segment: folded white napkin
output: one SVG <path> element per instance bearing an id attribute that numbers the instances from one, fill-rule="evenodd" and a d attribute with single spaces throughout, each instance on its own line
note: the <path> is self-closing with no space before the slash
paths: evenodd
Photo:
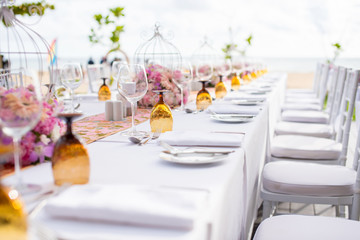
<path id="1" fill-rule="evenodd" d="M 229 92 L 224 98 L 224 100 L 228 101 L 235 100 L 245 100 L 243 99 L 251 100 L 262 101 L 266 100 L 266 97 L 260 97 L 256 95 L 247 94 L 243 92 Z"/>
<path id="2" fill-rule="evenodd" d="M 219 104 L 215 104 L 208 107 L 208 112 L 213 113 L 211 112 L 218 114 L 245 114 L 256 115 L 259 113 L 260 109 L 258 106 L 242 106 L 232 105 L 222 104 L 224 105 Z"/>
<path id="3" fill-rule="evenodd" d="M 240 147 L 244 137 L 244 134 L 233 132 L 235 133 L 214 132 L 192 131 L 171 131 L 163 133 L 160 137 L 158 141 L 163 141 L 170 145 L 179 146 L 210 146 L 217 147 L 215 146 L 222 147 Z"/>
<path id="4" fill-rule="evenodd" d="M 74 185 L 59 195 L 51 199 L 45 207 L 46 212 L 51 216 L 55 218 L 62 218 L 104 222 L 120 223 L 144 226 L 149 226 L 180 229 L 189 230 L 193 228 L 194 223 L 202 209 L 206 207 L 208 192 L 199 190 L 187 190 L 176 188 L 156 187 L 123 186 L 101 185 Z"/>

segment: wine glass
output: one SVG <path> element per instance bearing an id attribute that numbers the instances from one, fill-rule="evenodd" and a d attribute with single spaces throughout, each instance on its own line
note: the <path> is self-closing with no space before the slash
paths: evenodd
<path id="1" fill-rule="evenodd" d="M 117 86 L 116 87 L 115 79 L 117 79 L 117 76 L 119 72 L 120 67 L 127 63 L 124 61 L 114 61 L 112 64 L 111 69 L 110 80 L 109 85 L 111 90 L 116 90 Z"/>
<path id="2" fill-rule="evenodd" d="M 128 101 L 129 101 L 131 105 L 132 119 L 132 126 L 131 130 L 123 134 L 129 136 L 134 136 L 136 137 L 145 135 L 145 133 L 136 131 L 134 120 L 135 116 L 135 103 L 143 98 L 147 92 L 148 88 L 148 84 L 147 77 L 144 66 L 136 64 L 124 64 L 120 66 L 118 75 L 117 76 L 117 89 L 120 95 L 124 97 Z"/>
<path id="3" fill-rule="evenodd" d="M 5 76 L 11 83 L 11 87 L 7 90 L 0 93 L 0 124 L 3 132 L 8 136 L 12 137 L 14 146 L 14 162 L 16 182 L 14 188 L 18 190 L 22 194 L 32 193 L 41 189 L 39 185 L 25 184 L 22 179 L 21 172 L 20 149 L 20 141 L 23 136 L 33 128 L 38 122 L 42 113 L 42 98 L 40 84 L 36 74 L 29 70 L 25 69 L 20 69 L 20 71 L 9 71 Z M 15 78 L 18 81 L 11 81 Z"/>
<path id="4" fill-rule="evenodd" d="M 212 76 L 213 74 L 213 66 L 211 62 L 200 62 L 196 64 L 196 75 L 201 83 L 202 83 L 202 88 L 198 93 L 196 99 L 197 110 L 201 110 L 202 111 L 209 107 L 212 103 L 212 99 L 210 93 L 206 90 L 205 86 L 206 82 L 208 82 Z"/>
<path id="5" fill-rule="evenodd" d="M 184 90 L 192 80 L 193 76 L 193 72 L 191 64 L 188 62 L 184 61 L 176 64 L 175 70 L 173 72 L 173 80 L 176 85 L 180 90 L 181 98 L 181 104 L 180 111 L 183 111 L 184 109 Z"/>
<path id="6" fill-rule="evenodd" d="M 83 80 L 83 76 L 82 71 L 80 64 L 76 63 L 69 63 L 64 65 L 60 72 L 60 77 L 62 84 L 70 90 L 71 94 L 71 112 L 75 112 L 74 105 L 74 90 L 78 88 L 81 84 Z"/>
<path id="7" fill-rule="evenodd" d="M 223 82 L 223 76 L 227 76 L 231 73 L 232 69 L 231 61 L 230 59 L 226 59 L 218 62 L 218 64 L 216 67 L 216 72 L 219 77 L 219 82 L 216 84 L 215 89 L 215 94 L 217 99 L 221 99 L 225 97 L 227 93 L 227 90 L 224 83 Z"/>
<path id="8" fill-rule="evenodd" d="M 154 90 L 152 91 L 156 93 L 159 95 L 159 99 L 157 103 L 154 106 L 150 115 L 150 123 L 151 131 L 154 132 L 161 132 L 172 131 L 173 125 L 173 118 L 172 113 L 170 108 L 164 101 L 163 97 L 166 92 L 168 92 L 168 90 Z"/>

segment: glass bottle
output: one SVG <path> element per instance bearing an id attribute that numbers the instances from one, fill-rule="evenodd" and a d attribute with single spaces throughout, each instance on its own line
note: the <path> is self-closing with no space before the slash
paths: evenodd
<path id="1" fill-rule="evenodd" d="M 215 95 L 217 99 L 221 99 L 225 97 L 227 93 L 227 89 L 226 89 L 225 85 L 222 80 L 223 76 L 221 74 L 219 77 L 219 82 L 216 84 L 215 89 Z"/>
<path id="2" fill-rule="evenodd" d="M 171 110 L 169 106 L 164 102 L 163 98 L 164 90 L 156 90 L 153 92 L 157 92 L 159 95 L 159 99 L 158 101 L 153 108 L 150 117 L 150 121 L 151 131 L 154 132 L 161 132 L 172 131 L 173 125 L 173 119 Z"/>
<path id="3" fill-rule="evenodd" d="M 54 179 L 55 184 L 60 186 L 65 183 L 76 184 L 85 184 L 89 182 L 90 167 L 89 156 L 87 150 L 77 136 L 72 133 L 72 122 L 74 118 L 83 115 L 80 113 L 62 113 L 57 116 L 65 119 L 67 127 L 66 133 L 57 141 L 55 145 L 54 150 L 52 157 L 52 167 Z"/>
<path id="4" fill-rule="evenodd" d="M 5 188 L 0 182 L 0 235 L 1 239 L 12 240 L 27 240 L 27 222 L 26 215 L 23 209 L 23 205 L 20 199 L 19 200 L 19 195 L 17 191 L 13 189 L 12 190 Z"/>
<path id="5" fill-rule="evenodd" d="M 106 78 L 102 78 L 103 82 L 103 83 L 100 87 L 98 93 L 98 100 L 101 101 L 106 101 L 111 99 L 111 93 L 110 89 L 106 84 Z"/>
<path id="6" fill-rule="evenodd" d="M 235 73 L 232 78 L 231 81 L 231 89 L 235 91 L 239 90 L 240 88 L 240 80 L 239 76 Z"/>
<path id="7" fill-rule="evenodd" d="M 212 103 L 212 100 L 211 96 L 207 90 L 205 89 L 205 85 L 207 81 L 200 81 L 202 84 L 202 88 L 198 93 L 196 98 L 196 102 L 197 110 L 204 110 L 208 108 Z"/>

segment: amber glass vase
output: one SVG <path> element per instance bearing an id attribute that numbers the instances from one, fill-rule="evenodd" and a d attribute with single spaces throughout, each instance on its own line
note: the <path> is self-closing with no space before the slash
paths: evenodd
<path id="1" fill-rule="evenodd" d="M 87 150 L 78 137 L 72 133 L 72 120 L 76 117 L 82 116 L 80 113 L 63 113 L 58 116 L 65 119 L 67 127 L 66 133 L 56 142 L 54 150 L 52 157 L 52 167 L 54 179 L 55 184 L 59 186 L 65 184 L 85 184 L 89 182 L 90 167 L 89 156 Z"/>
<path id="2" fill-rule="evenodd" d="M 6 188 L 0 184 L 0 238 L 5 240 L 24 240 L 28 239 L 27 236 L 27 223 L 26 216 L 23 210 L 23 205 L 19 198 L 19 193 L 15 190 L 11 190 Z"/>
<path id="3" fill-rule="evenodd" d="M 202 111 L 208 108 L 212 103 L 212 99 L 210 93 L 206 90 L 205 85 L 207 81 L 200 81 L 202 84 L 202 88 L 198 93 L 196 98 L 196 102 L 197 110 L 201 110 Z"/>
<path id="4" fill-rule="evenodd" d="M 219 77 L 219 82 L 216 84 L 215 89 L 215 93 L 216 99 L 221 99 L 225 97 L 227 93 L 227 89 L 226 89 L 225 85 L 222 80 L 223 76 L 221 74 Z"/>
<path id="5" fill-rule="evenodd" d="M 239 76 L 235 73 L 232 78 L 231 81 L 231 89 L 234 91 L 236 91 L 240 89 L 240 80 Z"/>
<path id="6" fill-rule="evenodd" d="M 155 90 L 154 92 L 158 93 L 159 95 L 159 99 L 158 101 L 153 108 L 150 117 L 150 121 L 151 131 L 154 132 L 161 132 L 172 131 L 173 125 L 173 118 L 171 110 L 169 106 L 165 103 L 163 99 L 163 94 L 167 91 L 163 90 Z"/>
<path id="7" fill-rule="evenodd" d="M 110 89 L 106 84 L 106 78 L 102 78 L 103 82 L 103 83 L 100 87 L 98 93 L 98 100 L 101 101 L 106 101 L 111 99 L 111 93 Z"/>

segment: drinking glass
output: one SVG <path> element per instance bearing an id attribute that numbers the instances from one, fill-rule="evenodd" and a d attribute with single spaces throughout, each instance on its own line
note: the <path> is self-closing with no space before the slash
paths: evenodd
<path id="1" fill-rule="evenodd" d="M 105 77 L 101 78 L 103 80 L 103 84 L 100 87 L 98 93 L 98 100 L 101 101 L 106 101 L 111 99 L 111 93 L 110 88 L 106 85 L 106 81 L 107 79 L 108 78 Z"/>
<path id="2" fill-rule="evenodd" d="M 7 75 L 8 80 L 15 79 L 14 75 L 18 75 L 21 81 L 12 81 L 11 88 L 7 91 L 3 92 L 0 97 L 0 124 L 3 132 L 8 136 L 12 137 L 14 146 L 14 162 L 16 182 L 14 188 L 22 194 L 32 193 L 41 189 L 39 185 L 25 184 L 22 179 L 21 172 L 20 149 L 19 143 L 22 137 L 34 127 L 38 122 L 42 113 L 42 99 L 39 80 L 35 74 L 29 70 L 21 69 L 18 74 L 13 71 L 8 73 Z"/>
<path id="3" fill-rule="evenodd" d="M 205 86 L 208 81 L 209 81 L 213 74 L 213 67 L 212 63 L 208 62 L 201 62 L 197 64 L 196 65 L 196 75 L 201 83 L 202 83 L 202 88 L 198 93 L 196 98 L 196 102 L 197 110 L 202 110 L 200 111 L 207 109 L 212 103 L 212 99 L 210 93 L 206 90 Z"/>
<path id="4" fill-rule="evenodd" d="M 57 116 L 64 119 L 66 123 L 66 133 L 62 136 L 58 140 L 55 145 L 52 157 L 52 169 L 54 180 L 55 185 L 61 186 L 61 185 L 70 183 L 71 184 L 84 184 L 88 183 L 89 179 L 90 171 L 90 166 L 89 155 L 87 150 L 79 137 L 75 135 L 72 131 L 72 123 L 75 117 L 79 117 L 83 114 L 80 113 L 62 113 Z"/>
<path id="5" fill-rule="evenodd" d="M 154 90 L 152 91 L 158 94 L 159 94 L 159 100 L 154 106 L 151 113 L 150 117 L 150 121 L 151 131 L 154 132 L 161 132 L 172 131 L 173 125 L 173 118 L 171 110 L 169 106 L 165 103 L 163 99 L 163 95 L 168 91 L 166 90 Z"/>
<path id="6" fill-rule="evenodd" d="M 227 90 L 224 83 L 223 82 L 223 78 L 224 76 L 228 76 L 231 73 L 232 69 L 231 61 L 230 59 L 226 59 L 218 62 L 218 64 L 216 68 L 216 71 L 219 77 L 219 82 L 216 84 L 215 89 L 215 95 L 217 99 L 221 99 L 225 97 L 227 93 Z"/>
<path id="7" fill-rule="evenodd" d="M 135 103 L 143 98 L 147 92 L 148 88 L 148 84 L 147 77 L 144 66 L 136 64 L 124 64 L 120 66 L 118 75 L 117 76 L 117 89 L 120 95 L 124 97 L 128 101 L 129 101 L 131 105 L 132 119 L 132 129 L 124 133 L 124 135 L 129 136 L 134 136 L 136 137 L 145 135 L 147 133 L 136 131 L 134 120 L 135 116 Z"/>
<path id="8" fill-rule="evenodd" d="M 116 90 L 117 86 L 116 87 L 116 82 L 117 76 L 119 73 L 120 66 L 121 66 L 127 63 L 124 61 L 114 61 L 112 64 L 111 69 L 110 80 L 109 85 L 111 90 Z"/>
<path id="9" fill-rule="evenodd" d="M 189 62 L 183 61 L 185 62 L 180 62 L 175 65 L 176 66 L 174 71 L 173 72 L 173 80 L 176 85 L 180 90 L 181 98 L 181 102 L 180 111 L 183 111 L 184 109 L 184 90 L 192 80 L 193 76 L 193 72 L 191 64 Z"/>
<path id="10" fill-rule="evenodd" d="M 78 88 L 81 84 L 83 80 L 83 76 L 82 71 L 80 64 L 76 63 L 69 63 L 64 65 L 60 72 L 60 77 L 62 84 L 70 90 L 71 94 L 71 108 L 70 112 L 75 112 L 74 105 L 74 90 Z"/>

